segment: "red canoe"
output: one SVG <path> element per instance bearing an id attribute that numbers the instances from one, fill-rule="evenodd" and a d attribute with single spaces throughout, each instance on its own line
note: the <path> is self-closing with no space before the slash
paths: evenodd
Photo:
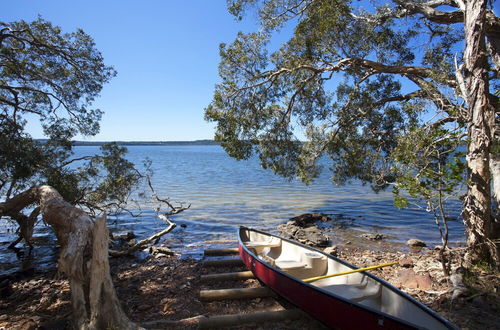
<path id="1" fill-rule="evenodd" d="M 290 240 L 242 226 L 239 231 L 239 253 L 242 260 L 255 276 L 280 295 L 315 318 L 332 328 L 349 329 L 457 329 L 457 327 L 427 307 L 383 280 L 366 272 L 357 272 L 345 275 L 324 278 L 324 275 L 334 274 L 356 269 L 356 267 L 321 251 Z M 314 277 L 320 277 L 320 279 L 309 281 Z"/>

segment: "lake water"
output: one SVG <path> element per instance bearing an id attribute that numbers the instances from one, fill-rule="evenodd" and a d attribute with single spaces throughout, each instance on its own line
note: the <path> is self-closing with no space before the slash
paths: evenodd
<path id="1" fill-rule="evenodd" d="M 138 165 L 146 158 L 152 159 L 154 172 L 153 184 L 160 196 L 170 198 L 172 202 L 183 202 L 191 204 L 191 208 L 171 218 L 179 226 L 160 241 L 186 257 L 200 257 L 207 240 L 235 239 L 237 227 L 243 225 L 275 232 L 277 226 L 292 217 L 309 212 L 322 212 L 333 218 L 331 236 L 333 242 L 356 240 L 381 247 L 388 243 L 402 246 L 409 238 L 418 238 L 426 241 L 428 245 L 439 244 L 439 235 L 433 217 L 424 210 L 400 209 L 393 206 L 392 192 L 374 193 L 371 189 L 356 182 L 343 186 L 331 184 L 330 175 L 327 170 L 312 184 L 308 186 L 298 181 L 290 181 L 260 168 L 257 158 L 246 161 L 237 161 L 227 156 L 220 146 L 130 146 L 127 158 Z M 152 204 L 142 203 L 142 213 L 138 218 L 125 214 L 109 218 L 111 231 L 132 231 L 142 239 L 164 228 L 165 224 L 157 217 Z M 47 251 L 50 242 L 54 240 L 49 227 L 42 226 L 36 230 L 35 239 L 39 246 L 34 250 L 34 258 L 41 262 L 49 262 L 55 259 Z M 0 223 L 0 252 L 2 268 L 19 263 L 14 254 L 3 251 L 15 235 L 12 231 L 15 227 L 4 222 Z M 464 225 L 459 220 L 450 222 L 450 240 L 456 243 L 464 240 Z M 383 233 L 388 236 L 387 240 L 377 243 L 360 239 L 360 234 L 367 233 Z M 90 155 L 99 153 L 99 147 L 89 146 L 75 147 L 75 156 Z M 459 201 L 452 201 L 452 216 L 457 216 L 460 209 Z"/>

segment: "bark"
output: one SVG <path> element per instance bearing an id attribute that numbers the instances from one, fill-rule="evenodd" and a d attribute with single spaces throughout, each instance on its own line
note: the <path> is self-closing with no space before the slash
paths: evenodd
<path id="1" fill-rule="evenodd" d="M 464 25 L 465 32 L 464 73 L 466 92 L 465 96 L 468 106 L 468 133 L 469 143 L 467 153 L 467 163 L 469 171 L 468 191 L 464 203 L 464 207 L 462 212 L 467 229 L 467 242 L 469 249 L 465 259 L 470 263 L 476 263 L 480 261 L 486 261 L 500 268 L 499 250 L 494 240 L 498 238 L 495 233 L 491 207 L 491 181 L 490 162 L 493 137 L 495 109 L 490 102 L 489 95 L 488 66 L 485 37 L 486 25 L 486 12 L 487 0 L 471 0 L 466 2 Z"/>
<path id="2" fill-rule="evenodd" d="M 79 329 L 103 329 L 108 328 L 131 329 L 139 329 L 136 325 L 129 321 L 123 312 L 118 301 L 110 276 L 108 260 L 108 235 L 104 218 L 98 220 L 94 223 L 88 214 L 65 201 L 55 189 L 49 186 L 38 186 L 30 189 L 0 204 L 0 215 L 18 214 L 25 208 L 34 204 L 38 205 L 44 221 L 51 226 L 61 247 L 61 251 L 58 264 L 59 270 L 67 275 L 70 283 L 74 325 Z"/>
<path id="3" fill-rule="evenodd" d="M 500 206 L 500 159 L 496 158 L 492 158 L 491 160 L 490 158 L 490 166 L 492 174 L 493 186 L 493 191 L 497 205 L 497 207 Z"/>
<path id="4" fill-rule="evenodd" d="M 90 307 L 90 320 L 89 329 L 106 329 L 110 328 L 127 329 L 139 329 L 136 325 L 130 322 L 120 307 L 120 303 L 116 295 L 110 274 L 108 255 L 109 235 L 104 216 L 95 220 L 94 231 L 92 257 L 90 269 L 89 303 Z"/>

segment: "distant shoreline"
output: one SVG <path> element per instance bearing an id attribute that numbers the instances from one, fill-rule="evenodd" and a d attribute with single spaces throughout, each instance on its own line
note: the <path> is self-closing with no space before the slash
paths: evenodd
<path id="1" fill-rule="evenodd" d="M 205 145 L 219 145 L 219 143 L 213 140 L 196 140 L 194 141 L 73 141 L 73 146 L 101 146 L 107 143 L 115 142 L 119 145 L 126 146 L 187 146 L 192 145 L 196 146 Z M 43 142 L 48 141 L 45 139 L 38 139 L 38 141 Z"/>

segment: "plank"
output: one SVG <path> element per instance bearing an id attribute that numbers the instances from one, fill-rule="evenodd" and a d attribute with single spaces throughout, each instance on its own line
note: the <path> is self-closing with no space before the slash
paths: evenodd
<path id="1" fill-rule="evenodd" d="M 222 248 L 218 249 L 208 249 L 204 250 L 204 255 L 209 256 L 214 256 L 233 255 L 238 254 L 239 252 L 238 248 Z"/>
<path id="2" fill-rule="evenodd" d="M 252 323 L 258 323 L 275 322 L 287 320 L 295 320 L 309 317 L 304 312 L 298 309 L 291 309 L 287 310 L 271 311 L 240 314 L 231 314 L 211 316 L 198 316 L 180 320 L 159 320 L 144 322 L 139 325 L 149 329 L 155 328 L 158 329 L 169 329 L 182 326 L 187 327 L 197 326 L 202 329 L 213 328 L 218 328 L 236 326 Z"/>
<path id="3" fill-rule="evenodd" d="M 200 290 L 200 300 L 205 301 L 223 300 L 230 299 L 251 299 L 256 298 L 271 297 L 275 296 L 273 291 L 267 287 L 259 287 L 255 288 L 239 288 L 231 289 L 209 290 Z"/>
<path id="4" fill-rule="evenodd" d="M 240 259 L 221 259 L 217 260 L 207 260 L 203 262 L 203 266 L 208 267 L 227 266 L 242 266 L 243 264 L 242 260 Z"/>
<path id="5" fill-rule="evenodd" d="M 237 272 L 223 273 L 215 274 L 201 275 L 200 280 L 201 282 L 216 281 L 234 280 L 251 279 L 255 278 L 252 272 L 250 271 L 244 271 L 242 272 Z"/>
<path id="6" fill-rule="evenodd" d="M 295 320 L 302 318 L 307 317 L 305 313 L 297 309 L 292 309 L 288 310 L 272 311 L 241 314 L 235 314 L 215 316 L 210 316 L 200 320 L 199 326 L 201 329 L 214 328 L 219 328 L 233 326 L 237 326 L 241 324 L 274 322 L 288 320 L 292 319 Z"/>

